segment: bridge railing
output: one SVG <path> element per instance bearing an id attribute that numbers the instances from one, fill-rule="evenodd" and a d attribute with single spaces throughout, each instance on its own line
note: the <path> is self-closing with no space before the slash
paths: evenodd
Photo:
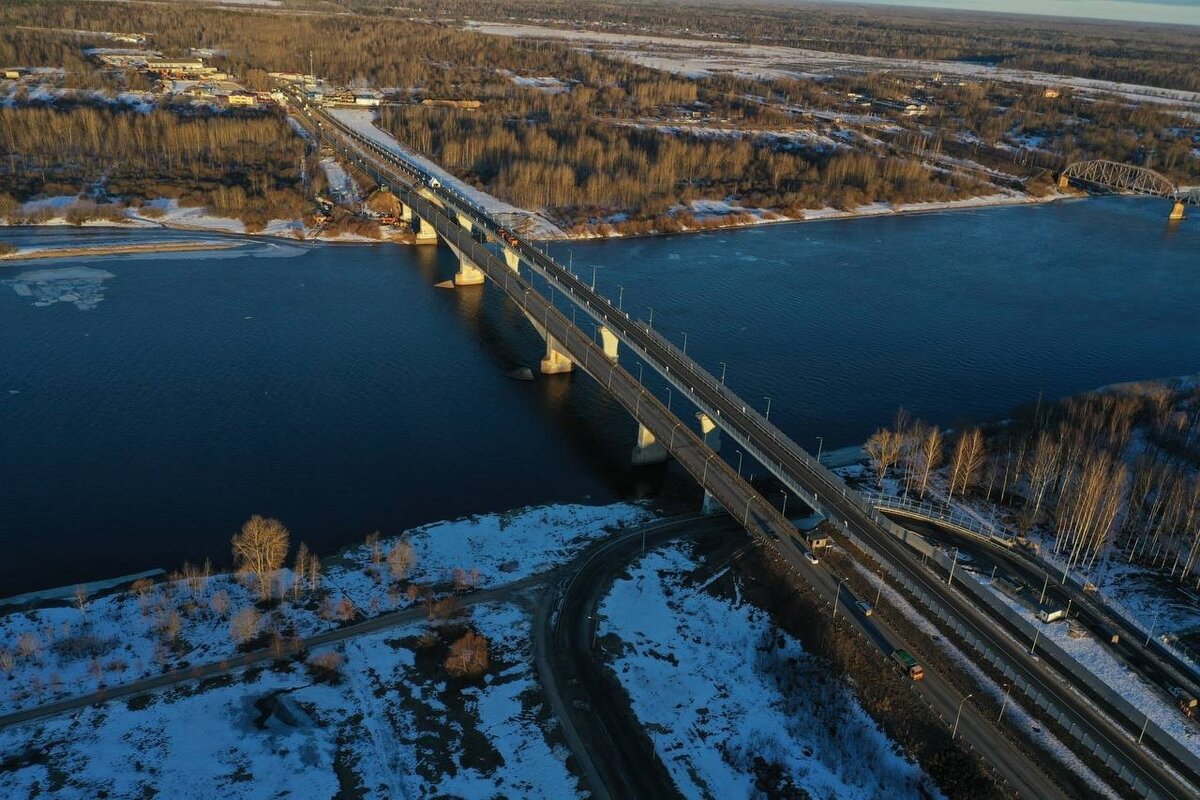
<path id="1" fill-rule="evenodd" d="M 1016 534 L 1001 527 L 987 523 L 950 505 L 882 493 L 868 490 L 860 493 L 867 502 L 876 508 L 890 510 L 950 525 L 969 533 L 990 540 L 1000 540 L 1009 545 L 1016 539 Z"/>

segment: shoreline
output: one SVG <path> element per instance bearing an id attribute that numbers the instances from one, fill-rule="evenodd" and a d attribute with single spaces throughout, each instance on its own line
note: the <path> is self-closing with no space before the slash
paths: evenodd
<path id="1" fill-rule="evenodd" d="M 667 231 L 603 235 L 592 233 L 573 234 L 549 238 L 527 237 L 530 242 L 596 242 L 746 230 L 766 226 L 893 217 L 1016 206 L 1039 205 L 1070 200 L 1088 199 L 1088 195 L 1055 193 L 1041 198 L 1026 196 L 999 196 L 968 198 L 963 200 L 908 204 L 897 208 L 878 205 L 866 206 L 850 211 L 831 209 L 813 210 L 811 216 L 770 219 L 757 218 L 753 221 Z M 222 236 L 253 237 L 307 244 L 425 246 L 409 233 L 376 240 L 365 238 L 306 238 L 262 232 L 250 234 L 234 232 L 225 227 L 178 224 L 132 216 L 128 222 L 110 222 L 96 221 L 79 226 L 70 226 L 60 219 L 13 227 L 44 228 L 80 227 L 85 228 L 141 230 L 160 229 L 210 233 Z M 93 247 L 69 247 L 17 252 L 0 256 L 0 262 L 102 255 L 116 255 L 214 249 L 232 249 L 239 244 L 215 242 L 180 242 L 97 245 Z M 763 209 L 744 209 L 749 214 Z M 0 232 L 9 225 L 0 224 Z"/>

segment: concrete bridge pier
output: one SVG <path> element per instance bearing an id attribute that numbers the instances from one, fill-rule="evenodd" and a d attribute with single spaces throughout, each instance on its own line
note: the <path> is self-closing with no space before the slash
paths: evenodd
<path id="1" fill-rule="evenodd" d="M 401 220 L 412 223 L 414 219 L 413 211 L 411 207 L 402 203 L 400 205 L 400 216 Z"/>
<path id="2" fill-rule="evenodd" d="M 413 215 L 415 242 L 417 244 L 437 244 L 437 233 L 432 223 L 426 220 Z"/>
<path id="3" fill-rule="evenodd" d="M 1060 190 L 1065 190 L 1070 188 L 1070 181 L 1067 175 L 1064 173 L 1059 176 L 1057 184 Z"/>
<path id="4" fill-rule="evenodd" d="M 454 212 L 459 225 L 469 233 L 473 232 L 473 221 L 466 215 L 460 212 Z"/>
<path id="5" fill-rule="evenodd" d="M 615 334 L 606 327 L 602 326 L 598 328 L 601 340 L 602 348 L 606 357 L 615 363 L 618 359 L 618 353 L 619 341 Z"/>
<path id="6" fill-rule="evenodd" d="M 645 465 L 665 462 L 668 458 L 668 454 L 666 449 L 646 427 L 639 422 L 637 438 L 637 442 L 632 452 L 632 464 L 637 465 Z"/>
<path id="7" fill-rule="evenodd" d="M 709 416 L 703 412 L 698 412 L 696 416 L 699 422 L 704 443 L 715 452 L 719 454 L 721 445 L 720 430 Z M 703 497 L 701 511 L 705 514 L 711 514 L 720 512 L 724 509 L 706 489 Z"/>
<path id="8" fill-rule="evenodd" d="M 1186 219 L 1185 209 L 1185 205 L 1181 200 L 1176 200 L 1169 216 L 1169 221 L 1180 221 Z"/>
<path id="9" fill-rule="evenodd" d="M 502 249 L 504 260 L 507 266 L 515 272 L 519 272 L 520 257 L 518 253 L 505 245 Z"/>
<path id="10" fill-rule="evenodd" d="M 453 282 L 456 287 L 480 285 L 485 282 L 485 273 L 454 245 L 446 242 L 458 260 L 459 264 L 459 271 L 454 275 Z"/>
<path id="11" fill-rule="evenodd" d="M 574 369 L 574 363 L 562 350 L 561 344 L 551 336 L 543 334 L 546 342 L 546 351 L 545 356 L 540 363 L 540 373 L 545 374 L 558 374 L 570 372 Z"/>

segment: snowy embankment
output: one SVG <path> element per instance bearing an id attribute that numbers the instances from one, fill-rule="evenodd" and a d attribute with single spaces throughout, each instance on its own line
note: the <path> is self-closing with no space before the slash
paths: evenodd
<path id="1" fill-rule="evenodd" d="M 651 513 L 638 505 L 615 504 L 606 506 L 561 505 L 537 507 L 437 523 L 370 546 L 356 545 L 327 560 L 317 587 L 295 581 L 292 571 L 280 570 L 276 595 L 285 598 L 274 610 L 265 611 L 240 638 L 265 640 L 273 630 L 286 638 L 309 636 L 354 620 L 421 603 L 424 592 L 408 594 L 410 586 L 445 594 L 459 569 L 470 585 L 494 587 L 561 565 L 610 531 L 649 520 Z M 0 619 L 0 714 L 131 682 L 183 666 L 217 662 L 238 651 L 234 635 L 238 613 L 255 608 L 257 593 L 235 576 L 221 573 L 206 577 L 196 574 L 192 580 L 175 580 L 83 600 L 82 606 L 63 604 L 20 612 L 11 607 Z M 413 559 L 403 579 L 393 577 L 384 558 L 402 540 L 411 545 Z"/>
<path id="2" fill-rule="evenodd" d="M 1032 609 L 1001 591 L 986 574 L 976 574 L 976 579 L 1028 622 L 1041 631 L 1041 637 L 1051 640 L 1101 681 L 1127 700 L 1167 733 L 1195 755 L 1200 756 L 1200 729 L 1178 711 L 1158 689 L 1145 681 L 1136 671 L 1112 655 L 1109 648 L 1088 632 L 1064 620 L 1046 624 L 1037 619 Z"/>
<path id="3" fill-rule="evenodd" d="M 494 219 L 528 237 L 537 239 L 564 238 L 564 232 L 550 221 L 537 213 L 511 205 L 462 181 L 435 163 L 413 150 L 401 144 L 393 137 L 375 125 L 375 111 L 349 108 L 328 108 L 328 113 L 358 133 L 419 169 L 437 178 L 443 186 L 465 197 Z"/>
<path id="4" fill-rule="evenodd" d="M 941 796 L 919 767 L 906 759 L 862 709 L 847 688 L 828 675 L 822 663 L 805 652 L 799 642 L 777 628 L 766 614 L 746 604 L 717 597 L 687 582 L 686 575 L 698 567 L 682 544 L 648 554 L 614 585 L 600 607 L 600 633 L 613 668 L 631 699 L 633 711 L 653 740 L 657 752 L 685 797 L 751 797 L 756 793 L 756 768 L 778 765 L 785 781 L 813 797 L 859 798 Z"/>
<path id="5" fill-rule="evenodd" d="M 491 667 L 481 680 L 462 683 L 447 677 L 440 662 L 429 656 L 423 624 L 360 637 L 335 650 L 343 657 L 340 683 L 319 682 L 296 663 L 248 671 L 195 687 L 159 691 L 149 697 L 89 707 L 73 715 L 0 731 L 0 796 L 73 798 L 162 796 L 184 800 L 191 798 L 357 797 L 384 800 L 407 797 L 509 797 L 558 799 L 582 797 L 577 778 L 566 765 L 567 750 L 552 740 L 553 723 L 546 713 L 529 653 L 530 619 L 513 605 L 494 603 L 474 607 L 465 623 L 488 639 Z"/>

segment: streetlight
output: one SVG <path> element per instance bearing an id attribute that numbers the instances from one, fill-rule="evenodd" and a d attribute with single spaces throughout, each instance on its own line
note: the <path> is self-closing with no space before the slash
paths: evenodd
<path id="1" fill-rule="evenodd" d="M 764 398 L 767 402 L 766 412 L 765 416 L 765 420 L 769 422 L 769 417 L 771 405 L 771 397 L 765 396 Z"/>
<path id="2" fill-rule="evenodd" d="M 962 709 L 964 703 L 974 695 L 972 694 L 968 694 L 960 701 L 955 721 L 952 732 L 952 740 L 956 737 L 957 729 Z"/>
<path id="3" fill-rule="evenodd" d="M 642 382 L 643 370 L 643 363 L 639 362 L 638 365 L 638 378 L 639 386 Z"/>
<path id="4" fill-rule="evenodd" d="M 823 437 L 817 436 L 816 438 L 819 444 L 818 448 L 817 461 L 819 463 L 821 458 L 821 454 L 823 449 Z"/>
<path id="5" fill-rule="evenodd" d="M 722 368 L 720 382 L 723 387 L 725 383 L 726 370 L 727 366 L 726 362 L 721 361 L 723 362 L 719 362 Z"/>
<path id="6" fill-rule="evenodd" d="M 783 501 L 781 510 L 781 514 L 786 518 L 786 506 L 788 497 L 786 490 L 780 489 L 781 493 L 783 497 Z"/>
<path id="7" fill-rule="evenodd" d="M 880 598 L 883 585 L 882 570 L 878 568 L 877 573 L 879 578 L 879 582 L 877 585 L 877 592 L 874 605 L 877 606 L 879 605 Z"/>
<path id="8" fill-rule="evenodd" d="M 956 565 L 959 551 L 956 546 L 954 549 L 954 555 L 951 569 L 949 575 L 948 582 L 948 586 L 951 586 Z"/>
<path id="9" fill-rule="evenodd" d="M 1005 691 L 998 717 L 997 718 L 997 724 L 1001 721 L 1009 696 L 1009 684 L 1003 684 Z"/>
<path id="10" fill-rule="evenodd" d="M 840 589 L 842 584 L 842 580 L 839 580 L 835 594 L 835 598 L 832 610 L 832 622 L 836 622 L 837 605 L 840 598 Z"/>
<path id="11" fill-rule="evenodd" d="M 668 394 L 668 401 L 667 406 L 669 412 L 671 410 L 672 394 L 672 388 L 667 386 L 666 390 Z"/>
<path id="12" fill-rule="evenodd" d="M 591 288 L 594 292 L 596 284 L 597 266 L 593 265 L 592 275 Z"/>
<path id="13" fill-rule="evenodd" d="M 738 462 L 737 471 L 738 477 L 741 477 L 742 462 L 742 458 L 743 454 L 740 450 L 735 450 L 738 457 Z"/>
<path id="14" fill-rule="evenodd" d="M 1161 609 L 1160 607 L 1156 612 L 1149 632 L 1147 636 L 1146 641 L 1144 646 L 1148 646 L 1153 634 L 1154 629 L 1156 625 Z"/>
<path id="15" fill-rule="evenodd" d="M 648 329 L 652 328 L 653 322 L 654 309 L 652 307 L 648 307 L 649 311 L 648 325 Z"/>
<path id="16" fill-rule="evenodd" d="M 684 355 L 686 355 L 687 345 L 687 341 L 688 335 L 686 331 L 683 331 L 683 346 L 682 351 Z"/>
<path id="17" fill-rule="evenodd" d="M 623 286 L 618 284 L 619 293 L 618 306 L 618 310 L 621 311 L 623 310 Z"/>

